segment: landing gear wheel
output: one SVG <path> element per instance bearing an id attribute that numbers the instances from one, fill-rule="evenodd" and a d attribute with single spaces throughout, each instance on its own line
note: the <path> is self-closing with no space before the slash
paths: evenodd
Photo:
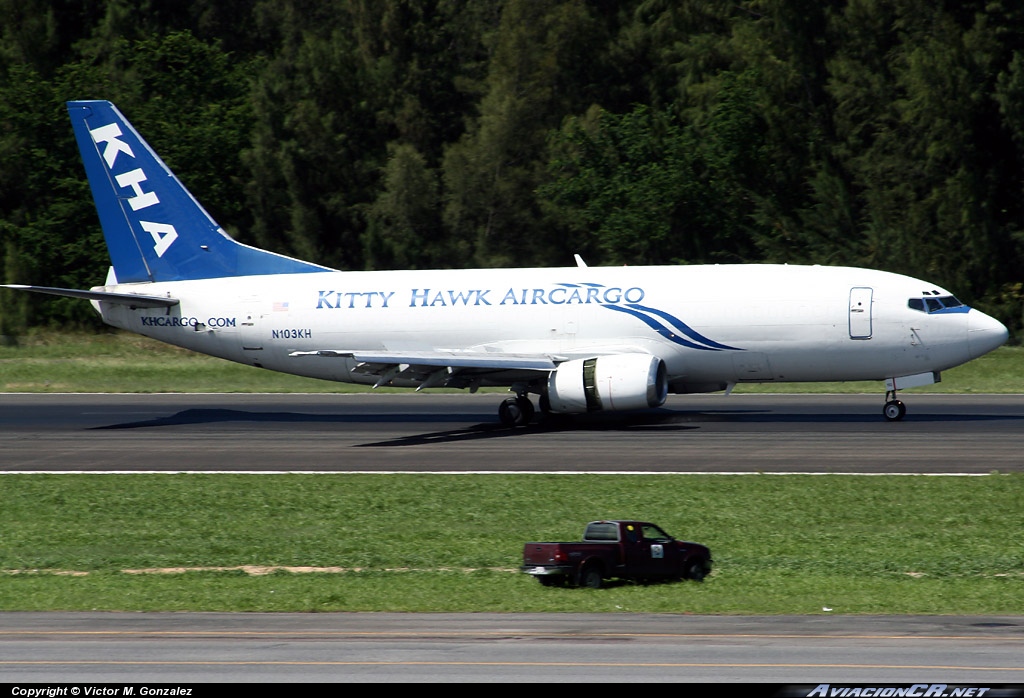
<path id="1" fill-rule="evenodd" d="M 902 420 L 906 413 L 906 406 L 899 400 L 891 400 L 884 405 L 883 412 L 884 417 L 889 421 L 897 421 Z"/>
<path id="2" fill-rule="evenodd" d="M 524 396 L 513 398 L 509 398 L 503 401 L 499 407 L 498 414 L 502 424 L 509 427 L 523 426 L 529 423 L 533 418 L 535 411 L 532 402 Z"/>

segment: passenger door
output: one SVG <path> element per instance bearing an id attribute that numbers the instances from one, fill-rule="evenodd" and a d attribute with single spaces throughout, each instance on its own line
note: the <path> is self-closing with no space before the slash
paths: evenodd
<path id="1" fill-rule="evenodd" d="M 850 292 L 849 313 L 849 334 L 851 339 L 868 340 L 872 338 L 872 307 L 873 289 L 868 287 L 853 287 Z"/>
<path id="2" fill-rule="evenodd" d="M 625 526 L 623 543 L 626 551 L 626 563 L 635 576 L 657 576 L 672 575 L 678 567 L 678 551 L 671 538 L 656 526 L 650 524 Z"/>

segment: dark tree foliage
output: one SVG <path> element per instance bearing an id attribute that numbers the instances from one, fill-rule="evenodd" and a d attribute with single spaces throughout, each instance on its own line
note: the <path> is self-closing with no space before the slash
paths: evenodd
<path id="1" fill-rule="evenodd" d="M 759 261 L 859 265 L 893 270 L 931 280 L 996 314 L 1016 332 L 1022 327 L 1024 260 L 1024 6 L 1010 0 L 469 0 L 191 0 L 0 0 L 0 266 L 5 281 L 81 287 L 102 283 L 108 261 L 63 103 L 71 99 L 111 99 L 125 113 L 225 228 L 243 241 L 344 269 L 409 268 L 567 264 L 578 251 L 592 264 Z M 35 325 L 92 323 L 80 302 L 0 292 L 0 335 Z"/>

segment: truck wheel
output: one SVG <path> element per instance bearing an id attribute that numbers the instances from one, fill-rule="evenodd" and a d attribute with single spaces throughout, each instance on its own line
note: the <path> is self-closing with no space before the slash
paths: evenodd
<path id="1" fill-rule="evenodd" d="M 589 565 L 581 572 L 579 586 L 594 589 L 599 589 L 602 584 L 602 575 L 600 569 L 594 565 Z"/>
<path id="2" fill-rule="evenodd" d="M 686 569 L 685 577 L 697 582 L 702 582 L 706 575 L 706 570 L 705 561 L 701 560 L 690 562 Z"/>

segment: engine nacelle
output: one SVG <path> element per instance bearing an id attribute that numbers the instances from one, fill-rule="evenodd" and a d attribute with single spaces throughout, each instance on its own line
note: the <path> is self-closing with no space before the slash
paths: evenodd
<path id="1" fill-rule="evenodd" d="M 641 409 L 661 406 L 666 400 L 668 389 L 665 364 L 660 358 L 647 354 L 620 354 L 568 361 L 561 364 L 549 376 L 547 388 L 547 403 L 553 413 L 582 413 L 586 412 Z"/>

